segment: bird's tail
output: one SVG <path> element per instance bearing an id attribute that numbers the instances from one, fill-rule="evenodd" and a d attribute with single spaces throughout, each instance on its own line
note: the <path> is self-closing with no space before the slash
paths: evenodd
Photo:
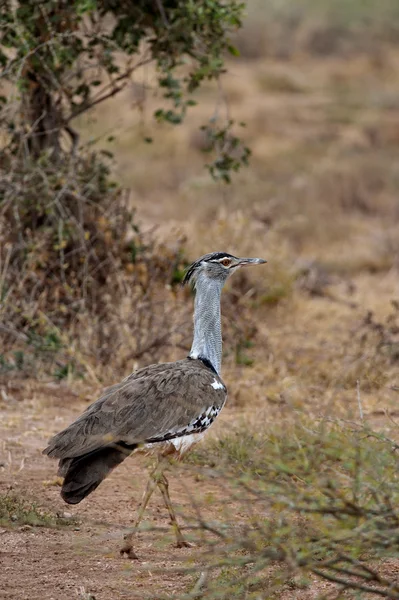
<path id="1" fill-rule="evenodd" d="M 65 477 L 62 487 L 61 495 L 65 502 L 69 504 L 78 504 L 87 496 L 97 488 L 113 469 L 125 460 L 138 445 L 136 444 L 128 445 L 122 442 L 107 445 L 78 457 L 61 459 L 59 465 L 59 474 Z"/>

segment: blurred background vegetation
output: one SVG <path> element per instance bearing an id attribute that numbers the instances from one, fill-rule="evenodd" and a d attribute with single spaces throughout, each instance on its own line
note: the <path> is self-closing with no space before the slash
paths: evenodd
<path id="1" fill-rule="evenodd" d="M 191 295 L 179 286 L 186 264 L 206 251 L 219 250 L 269 259 L 263 272 L 245 272 L 230 281 L 223 298 L 224 374 L 230 394 L 225 424 L 247 419 L 238 436 L 222 434 L 192 458 L 189 468 L 206 468 L 197 475 L 212 487 L 211 462 L 223 465 L 224 482 L 232 496 L 232 513 L 214 524 L 215 507 L 207 508 L 201 524 L 214 530 L 198 569 L 214 560 L 201 586 L 186 588 L 188 598 L 311 598 L 327 593 L 334 597 L 372 593 L 358 586 L 377 587 L 376 595 L 399 598 L 392 574 L 397 566 L 397 428 L 399 381 L 399 3 L 394 0 L 249 0 L 244 4 L 206 0 L 121 3 L 81 1 L 6 3 L 2 5 L 0 58 L 2 62 L 0 188 L 0 378 L 6 391 L 18 380 L 61 381 L 71 387 L 90 384 L 93 399 L 99 388 L 147 363 L 178 358 L 190 349 Z M 223 561 L 215 562 L 211 552 L 223 544 Z M 332 582 L 327 591 L 314 584 L 324 578 Z M 263 417 L 249 422 L 255 411 Z M 252 516 L 246 507 L 256 504 Z"/>

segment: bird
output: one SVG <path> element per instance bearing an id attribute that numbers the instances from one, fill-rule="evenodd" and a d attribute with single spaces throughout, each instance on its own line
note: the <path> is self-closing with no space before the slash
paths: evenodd
<path id="1" fill-rule="evenodd" d="M 227 389 L 221 377 L 222 343 L 220 298 L 223 286 L 229 277 L 241 267 L 266 263 L 262 258 L 238 258 L 226 252 L 213 252 L 201 256 L 187 268 L 183 282 L 195 288 L 193 341 L 188 357 L 176 361 L 150 365 L 136 370 L 121 382 L 106 389 L 101 397 L 91 404 L 72 424 L 51 438 L 43 454 L 59 460 L 58 474 L 64 478 L 60 495 L 67 504 L 77 504 L 93 492 L 108 475 L 131 454 L 140 451 L 155 454 L 157 461 L 152 471 L 132 529 L 125 535 L 120 554 L 132 559 L 138 558 L 133 548 L 135 536 L 149 500 L 155 488 L 159 488 L 175 532 L 178 547 L 190 545 L 183 537 L 170 499 L 165 471 L 171 457 L 181 458 L 194 443 L 198 442 L 213 423 L 226 403 Z"/>

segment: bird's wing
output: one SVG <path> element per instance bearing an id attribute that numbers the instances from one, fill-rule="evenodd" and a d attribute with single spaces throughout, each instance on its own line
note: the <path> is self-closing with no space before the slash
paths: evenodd
<path id="1" fill-rule="evenodd" d="M 214 417 L 220 411 L 226 399 L 226 389 L 220 378 L 199 360 L 186 359 L 181 361 L 148 367 L 137 372 L 119 384 L 107 389 L 103 396 L 95 402 L 70 426 L 53 437 L 44 452 L 50 456 L 62 459 L 76 457 L 111 443 L 122 442 L 130 445 L 166 439 L 182 434 L 189 426 L 194 427 L 199 418 L 204 429 L 208 415 Z"/>

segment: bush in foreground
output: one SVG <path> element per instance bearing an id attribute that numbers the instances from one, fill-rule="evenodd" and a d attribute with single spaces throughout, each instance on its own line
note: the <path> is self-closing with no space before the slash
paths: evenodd
<path id="1" fill-rule="evenodd" d="M 399 585 L 388 561 L 399 557 L 399 517 L 397 509 L 399 497 L 397 444 L 364 426 L 345 423 L 301 423 L 272 432 L 258 432 L 253 435 L 246 429 L 238 430 L 192 454 L 190 461 L 199 467 L 198 477 L 206 478 L 215 491 L 211 513 L 195 503 L 198 518 L 189 526 L 200 532 L 203 549 L 199 567 L 187 569 L 200 572 L 196 586 L 182 598 L 227 599 L 240 598 L 253 599 L 279 597 L 289 590 L 316 585 L 318 580 L 330 581 L 334 598 L 348 597 L 348 591 L 394 599 L 399 597 Z"/>

